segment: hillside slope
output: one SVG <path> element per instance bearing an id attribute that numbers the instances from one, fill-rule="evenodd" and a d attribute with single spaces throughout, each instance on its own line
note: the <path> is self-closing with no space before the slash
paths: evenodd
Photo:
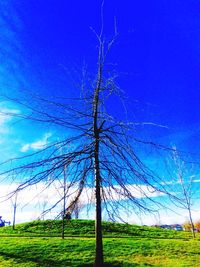
<path id="1" fill-rule="evenodd" d="M 191 238 L 191 234 L 192 233 L 188 232 L 169 230 L 151 227 L 145 226 L 132 225 L 119 223 L 103 222 L 103 237 L 121 237 L 144 238 L 148 238 L 181 239 L 186 239 Z M 29 235 L 34 236 L 60 236 L 62 229 L 62 220 L 45 220 L 43 221 L 34 221 L 20 224 L 16 225 L 16 229 L 13 231 L 11 226 L 0 228 L 0 235 L 20 235 L 25 236 Z M 69 237 L 94 237 L 95 231 L 95 225 L 94 221 L 90 220 L 72 220 L 65 223 L 65 235 Z M 199 235 L 196 236 L 199 238 Z"/>

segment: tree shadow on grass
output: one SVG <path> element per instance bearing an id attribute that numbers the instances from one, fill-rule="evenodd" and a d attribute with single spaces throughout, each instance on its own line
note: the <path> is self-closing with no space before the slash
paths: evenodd
<path id="1" fill-rule="evenodd" d="M 102 267 L 122 267 L 122 265 L 116 264 L 103 264 Z M 79 267 L 92 267 L 95 265 L 93 264 L 84 264 L 82 265 L 77 266 Z"/>
<path id="2" fill-rule="evenodd" d="M 30 262 L 34 262 L 36 265 L 37 266 L 41 266 L 52 267 L 52 266 L 56 267 L 65 266 L 60 264 L 63 264 L 58 262 L 57 261 L 45 259 L 42 260 L 38 259 L 35 257 L 26 256 L 26 253 L 23 254 L 25 255 L 15 255 L 10 253 L 2 252 L 1 250 L 0 254 L 5 260 L 9 260 L 11 259 L 15 260 L 18 263 L 24 264 L 25 267 L 27 262 L 27 266 Z"/>
<path id="3" fill-rule="evenodd" d="M 123 267 L 123 265 L 121 264 L 110 264 L 106 263 L 108 264 L 104 263 L 106 264 L 102 265 L 102 267 Z M 77 267 L 94 267 L 94 264 L 82 264 L 84 265 L 80 265 Z M 129 265 L 132 267 L 137 267 L 142 265 L 136 263 L 134 264 Z M 148 264 L 146 265 L 144 265 L 148 267 L 149 265 L 149 267 L 153 265 Z"/>

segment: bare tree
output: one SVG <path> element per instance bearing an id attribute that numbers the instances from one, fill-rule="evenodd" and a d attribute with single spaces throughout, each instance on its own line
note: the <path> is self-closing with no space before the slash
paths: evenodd
<path id="1" fill-rule="evenodd" d="M 46 207 L 48 204 L 48 199 L 43 199 L 41 204 L 42 210 L 42 214 L 41 219 L 44 220 L 45 219 L 44 215 L 46 208 Z"/>
<path id="2" fill-rule="evenodd" d="M 192 166 L 186 161 L 182 159 L 180 154 L 176 148 L 177 147 L 174 147 L 171 154 L 171 159 L 169 163 L 168 164 L 168 172 L 170 168 L 171 173 L 169 173 L 172 179 L 173 186 L 172 187 L 173 192 L 174 190 L 174 186 L 176 191 L 175 193 L 177 197 L 176 198 L 175 200 L 173 197 L 173 203 L 178 207 L 182 209 L 187 210 L 189 222 L 192 233 L 193 238 L 195 238 L 195 229 L 193 220 L 192 215 L 192 209 L 194 198 L 195 190 L 193 186 L 194 184 L 194 180 L 195 174 L 193 169 L 192 171 Z"/>
<path id="3" fill-rule="evenodd" d="M 62 220 L 62 239 L 64 239 L 65 235 L 65 225 L 66 209 L 66 188 L 67 190 L 66 185 L 67 187 L 66 182 L 67 179 L 66 174 L 66 166 L 64 166 L 63 175 L 63 205 Z"/>
<path id="4" fill-rule="evenodd" d="M 49 125 L 55 129 L 64 129 L 66 133 L 66 137 L 53 140 L 44 147 L 36 152 L 17 158 L 13 159 L 2 164 L 3 168 L 8 167 L 9 170 L 2 171 L 1 175 L 20 175 L 24 177 L 16 192 L 45 180 L 47 187 L 51 186 L 53 182 L 63 176 L 63 170 L 67 165 L 68 182 L 62 197 L 50 208 L 52 208 L 63 201 L 64 205 L 62 210 L 74 208 L 83 194 L 88 197 L 88 201 L 92 206 L 95 202 L 96 215 L 95 222 L 96 243 L 95 266 L 103 266 L 102 219 L 102 206 L 103 206 L 109 218 L 113 220 L 117 217 L 123 219 L 120 215 L 121 209 L 126 208 L 128 199 L 129 209 L 132 206 L 135 211 L 151 211 L 155 210 L 155 202 L 151 196 L 167 193 L 165 188 L 162 184 L 160 178 L 145 165 L 136 154 L 136 149 L 141 143 L 155 146 L 155 144 L 150 142 L 144 142 L 135 137 L 135 123 L 127 121 L 120 121 L 112 114 L 107 112 L 107 108 L 112 101 L 112 97 L 116 98 L 116 96 L 123 100 L 123 93 L 117 84 L 117 76 L 109 71 L 106 64 L 108 55 L 117 35 L 117 31 L 110 42 L 106 42 L 103 33 L 103 25 L 100 34 L 95 33 L 98 39 L 98 48 L 97 73 L 92 83 L 86 82 L 87 90 L 81 90 L 81 97 L 75 98 L 65 98 L 67 97 L 48 99 L 30 92 L 27 98 L 19 99 L 7 97 L 7 101 L 13 101 L 16 105 L 21 106 L 22 112 L 17 114 L 7 113 L 3 115 L 13 116 L 31 121 Z M 66 208 L 65 199 L 66 195 L 70 200 Z M 62 148 L 62 154 L 60 154 L 60 148 Z M 8 166 L 10 161 L 12 167 Z"/>
<path id="5" fill-rule="evenodd" d="M 11 200 L 13 208 L 13 220 L 12 227 L 14 231 L 15 229 L 16 218 L 16 214 L 18 203 L 17 202 L 18 196 L 18 192 L 16 192 L 14 196 L 14 201 L 11 197 Z"/>

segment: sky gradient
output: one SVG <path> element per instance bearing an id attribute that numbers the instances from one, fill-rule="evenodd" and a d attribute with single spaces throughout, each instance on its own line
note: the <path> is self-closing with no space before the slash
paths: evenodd
<path id="1" fill-rule="evenodd" d="M 142 137 L 169 146 L 176 145 L 180 150 L 189 152 L 193 160 L 198 161 L 200 142 L 199 136 L 200 126 L 200 81 L 199 77 L 200 57 L 200 5 L 198 1 L 165 0 L 157 1 L 104 1 L 104 32 L 106 40 L 113 36 L 115 18 L 119 36 L 109 56 L 109 67 L 119 74 L 117 82 L 128 98 L 127 107 L 130 119 L 136 122 L 149 122 L 166 127 L 156 127 L 151 124 L 138 126 L 138 131 L 142 131 Z M 13 97 L 18 96 L 21 90 L 38 92 L 46 96 L 60 96 L 79 95 L 79 86 L 82 68 L 86 66 L 89 74 L 93 77 L 97 68 L 97 41 L 92 29 L 99 33 L 101 25 L 101 1 L 97 1 L 31 0 L 7 0 L 0 4 L 0 39 L 1 43 L 0 52 L 1 59 L 0 66 L 0 93 L 9 95 Z M 1 160 L 13 156 L 17 156 L 29 151 L 35 151 L 51 139 L 55 132 L 42 126 L 34 130 L 25 122 L 18 123 L 10 117 L 0 117 L 0 130 Z M 21 112 L 16 105 L 0 102 L 2 111 L 11 110 L 16 113 Z M 111 103 L 110 109 L 118 116 L 122 116 L 116 103 Z M 146 161 L 155 165 L 157 158 L 153 155 Z M 160 173 L 164 175 L 163 166 Z"/>

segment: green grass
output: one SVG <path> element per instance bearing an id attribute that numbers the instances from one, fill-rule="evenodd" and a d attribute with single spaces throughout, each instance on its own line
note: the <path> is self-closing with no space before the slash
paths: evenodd
<path id="1" fill-rule="evenodd" d="M 121 237 L 144 238 L 150 238 L 185 239 L 191 239 L 191 233 L 189 232 L 178 231 L 168 230 L 153 227 L 143 226 L 124 224 L 117 223 L 103 222 L 103 233 L 104 237 Z M 61 220 L 46 220 L 44 221 L 33 221 L 28 223 L 18 224 L 13 232 L 11 225 L 10 227 L 0 228 L 0 236 L 14 235 L 15 236 L 60 236 L 62 229 L 62 224 Z M 73 236 L 76 237 L 94 237 L 95 231 L 95 226 L 94 221 L 88 220 L 72 220 L 65 223 L 65 235 L 69 237 Z M 200 236 L 196 237 L 200 239 Z"/>
<path id="2" fill-rule="evenodd" d="M 33 267 L 52 266 L 67 266 L 78 267 L 86 265 L 91 266 L 94 260 L 95 243 L 94 236 L 94 222 L 83 220 L 73 220 L 66 224 L 65 231 L 67 237 L 63 240 L 59 237 L 61 229 L 61 221 L 38 221 L 17 225 L 15 232 L 11 227 L 0 228 L 0 266 L 21 266 Z M 156 266 L 160 267 L 189 266 L 197 267 L 200 266 L 200 244 L 199 235 L 196 240 L 192 240 L 190 233 L 172 231 L 148 227 L 143 227 L 131 225 L 107 223 L 103 223 L 104 235 L 104 250 L 105 262 L 114 266 L 122 266 L 126 267 L 133 266 Z"/>

